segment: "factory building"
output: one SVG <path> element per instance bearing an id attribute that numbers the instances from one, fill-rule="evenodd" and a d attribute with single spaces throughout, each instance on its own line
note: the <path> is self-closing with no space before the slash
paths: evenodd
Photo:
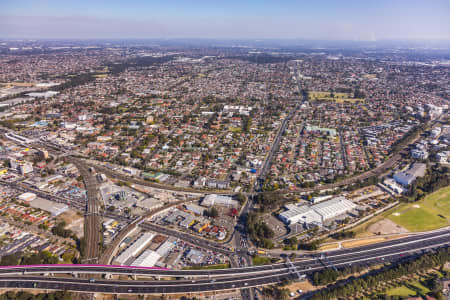
<path id="1" fill-rule="evenodd" d="M 145 250 L 131 265 L 131 266 L 140 267 L 153 267 L 156 263 L 161 257 L 158 253 L 152 250 Z"/>
<path id="2" fill-rule="evenodd" d="M 210 207 L 216 205 L 218 205 L 230 207 L 238 207 L 239 204 L 238 201 L 232 199 L 232 198 L 233 197 L 214 194 L 208 194 L 203 200 L 201 204 L 203 206 Z"/>
<path id="3" fill-rule="evenodd" d="M 147 232 L 142 235 L 132 244 L 118 256 L 115 260 L 115 261 L 121 265 L 123 265 L 132 258 L 137 256 L 140 252 L 146 248 L 156 234 Z"/>
<path id="4" fill-rule="evenodd" d="M 36 200 L 37 195 L 33 193 L 27 192 L 25 193 L 24 193 L 18 196 L 18 199 L 22 201 L 29 202 L 34 200 L 35 198 Z"/>
<path id="5" fill-rule="evenodd" d="M 157 253 L 162 257 L 166 257 L 175 246 L 175 244 L 176 240 L 172 237 L 169 238 L 169 239 L 159 246 L 156 250 Z"/>
<path id="6" fill-rule="evenodd" d="M 69 209 L 68 205 L 62 203 L 58 203 L 44 199 L 40 198 L 35 198 L 29 202 L 30 206 L 34 208 L 40 209 L 49 212 L 53 216 L 57 216 L 62 213 L 68 210 Z"/>
<path id="7" fill-rule="evenodd" d="M 321 202 L 317 204 L 313 205 L 301 205 L 289 204 L 285 206 L 287 210 L 279 214 L 279 218 L 284 222 L 288 224 L 291 224 L 299 222 L 309 224 L 322 224 L 326 221 L 348 212 L 356 208 L 355 204 L 344 197 L 337 197 L 330 200 Z"/>

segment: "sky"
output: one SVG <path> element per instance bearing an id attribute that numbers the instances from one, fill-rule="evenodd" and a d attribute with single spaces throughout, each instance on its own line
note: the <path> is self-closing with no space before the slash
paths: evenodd
<path id="1" fill-rule="evenodd" d="M 450 0 L 266 0 L 98 0 L 0 0 L 0 38 L 57 38 L 84 39 L 104 38 L 108 39 L 133 38 L 206 38 L 229 39 L 297 39 L 332 40 L 450 40 Z"/>

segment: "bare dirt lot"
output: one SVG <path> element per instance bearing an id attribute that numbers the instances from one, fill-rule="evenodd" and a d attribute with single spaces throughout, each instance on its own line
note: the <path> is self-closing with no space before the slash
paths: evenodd
<path id="1" fill-rule="evenodd" d="M 403 227 L 398 225 L 392 221 L 388 219 L 383 219 L 369 226 L 368 229 L 371 233 L 376 234 L 382 235 L 389 234 L 397 234 L 406 233 L 409 231 Z"/>
<path id="2" fill-rule="evenodd" d="M 303 280 L 305 281 L 295 282 L 285 287 L 291 292 L 293 292 L 297 294 L 298 296 L 298 292 L 297 292 L 300 288 L 302 291 L 302 293 L 314 290 L 318 288 L 310 283 L 308 280 Z"/>
<path id="3" fill-rule="evenodd" d="M 75 211 L 71 210 L 67 210 L 58 216 L 58 220 L 63 220 L 67 224 L 65 228 L 71 230 L 80 238 L 84 236 L 84 217 L 79 215 Z"/>
<path id="4" fill-rule="evenodd" d="M 265 215 L 264 216 L 264 222 L 268 224 L 269 227 L 273 230 L 275 234 L 274 239 L 276 239 L 288 233 L 286 229 L 284 223 L 283 223 L 272 215 L 271 214 L 267 214 Z"/>

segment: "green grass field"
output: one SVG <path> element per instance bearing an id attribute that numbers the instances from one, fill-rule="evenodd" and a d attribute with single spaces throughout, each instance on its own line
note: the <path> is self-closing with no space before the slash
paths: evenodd
<path id="1" fill-rule="evenodd" d="M 415 291 L 404 286 L 400 286 L 389 290 L 386 292 L 386 295 L 391 296 L 399 296 L 406 297 L 415 296 L 417 295 Z"/>
<path id="2" fill-rule="evenodd" d="M 366 99 L 356 98 L 352 98 L 350 93 L 337 93 L 339 92 L 333 93 L 333 96 L 335 97 L 331 97 L 331 93 L 329 92 L 325 92 L 311 91 L 313 92 L 309 92 L 309 97 L 308 95 L 309 100 L 313 101 L 316 100 L 320 100 L 335 101 L 339 103 L 345 102 L 349 102 L 353 103 L 358 102 L 364 102 L 365 100 Z"/>
<path id="3" fill-rule="evenodd" d="M 425 295 L 430 292 L 430 290 L 419 282 L 416 281 L 411 283 L 406 283 L 403 285 L 399 287 L 393 288 L 387 291 L 385 295 L 392 296 L 400 296 L 405 297 L 416 296 L 420 294 Z"/>
<path id="4" fill-rule="evenodd" d="M 445 187 L 427 196 L 423 200 L 413 203 L 403 204 L 393 211 L 391 211 L 387 218 L 411 231 L 424 231 L 431 230 L 446 226 L 450 223 L 450 187 Z"/>
<path id="5" fill-rule="evenodd" d="M 270 264 L 271 262 L 271 261 L 270 257 L 256 256 L 254 257 L 252 257 L 253 265 L 261 265 Z"/>

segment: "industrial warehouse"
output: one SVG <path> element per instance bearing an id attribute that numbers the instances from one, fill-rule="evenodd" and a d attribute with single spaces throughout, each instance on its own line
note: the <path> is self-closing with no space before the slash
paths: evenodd
<path id="1" fill-rule="evenodd" d="M 279 218 L 284 222 L 288 224 L 300 223 L 309 224 L 321 225 L 325 222 L 338 216 L 342 215 L 351 211 L 357 207 L 354 203 L 348 200 L 344 197 L 338 197 L 313 205 L 302 205 L 288 204 L 284 206 L 287 210 L 279 214 Z"/>

